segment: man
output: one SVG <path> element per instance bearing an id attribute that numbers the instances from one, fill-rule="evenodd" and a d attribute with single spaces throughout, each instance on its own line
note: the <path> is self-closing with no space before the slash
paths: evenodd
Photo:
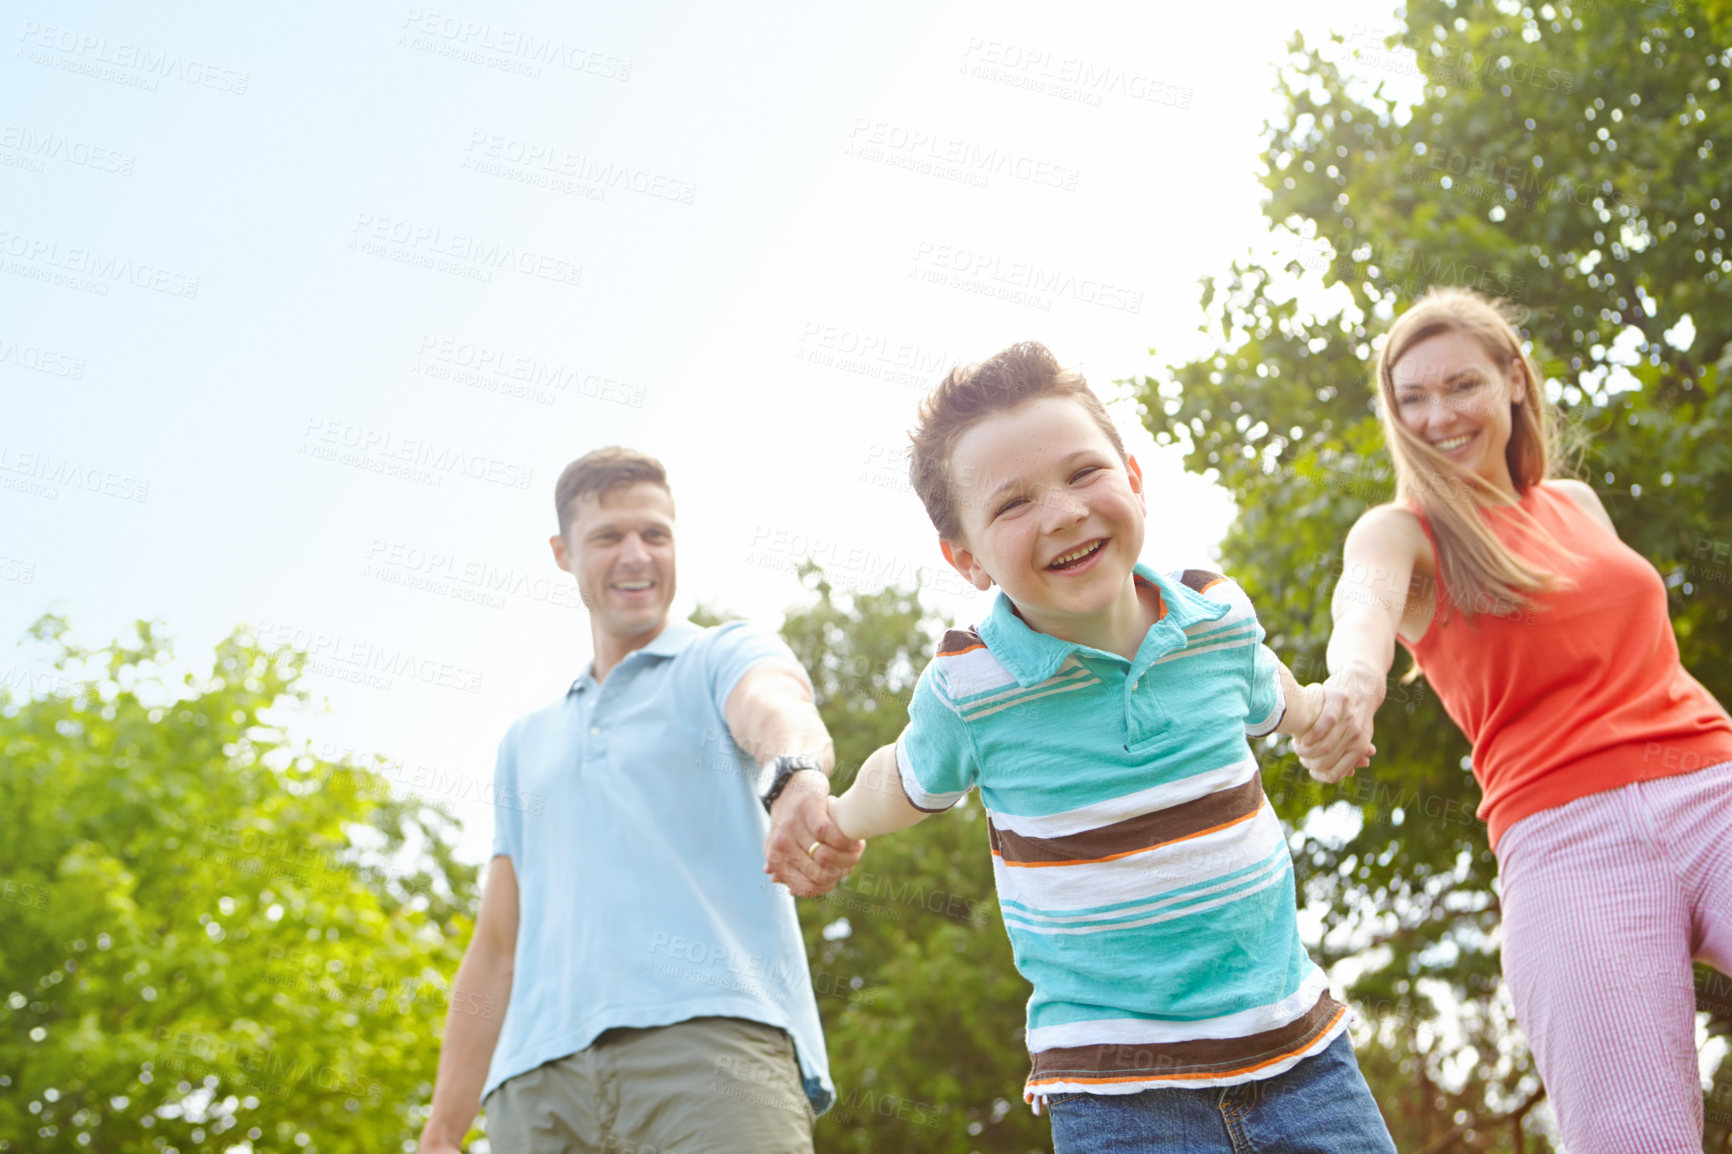
<path id="1" fill-rule="evenodd" d="M 827 797 L 834 752 L 804 672 L 779 638 L 740 622 L 709 630 L 668 617 L 675 590 L 674 503 L 660 463 L 617 446 L 593 452 L 567 466 L 555 488 L 559 533 L 550 540 L 555 562 L 574 577 L 590 617 L 594 662 L 559 702 L 517 720 L 500 745 L 495 795 L 538 800 L 534 813 L 503 805 L 475 932 L 456 976 L 429 1120 L 420 1138 L 422 1154 L 456 1151 L 485 1095 L 488 1137 L 495 1154 L 608 1151 L 614 1154 L 810 1154 L 812 1119 L 833 1100 L 820 1024 L 792 899 L 764 876 L 775 868 L 800 897 L 824 893 L 846 874 L 862 852 L 828 820 Z"/>

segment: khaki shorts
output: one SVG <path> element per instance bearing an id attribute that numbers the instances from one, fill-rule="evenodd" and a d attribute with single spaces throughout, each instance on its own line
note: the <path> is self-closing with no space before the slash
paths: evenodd
<path id="1" fill-rule="evenodd" d="M 653 1029 L 610 1029 L 586 1049 L 506 1080 L 485 1099 L 486 1131 L 493 1154 L 812 1154 L 812 1116 L 791 1040 L 783 1030 L 743 1019 L 707 1016 Z"/>

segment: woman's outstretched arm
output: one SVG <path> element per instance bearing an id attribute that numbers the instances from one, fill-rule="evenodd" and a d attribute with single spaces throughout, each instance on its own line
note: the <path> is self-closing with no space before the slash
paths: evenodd
<path id="1" fill-rule="evenodd" d="M 1415 565 L 1429 545 L 1415 515 L 1399 507 L 1386 504 L 1367 511 L 1352 528 L 1345 543 L 1343 571 L 1332 598 L 1333 627 L 1326 655 L 1331 676 L 1325 683 L 1326 701 L 1314 727 L 1295 743 L 1295 750 L 1313 777 L 1330 783 L 1367 764 L 1376 747 L 1372 744 L 1374 716 L 1383 699 Z"/>

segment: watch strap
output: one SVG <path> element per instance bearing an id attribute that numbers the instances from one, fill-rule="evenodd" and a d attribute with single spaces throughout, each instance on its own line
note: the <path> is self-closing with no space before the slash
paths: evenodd
<path id="1" fill-rule="evenodd" d="M 774 759 L 764 767 L 764 787 L 760 798 L 767 813 L 785 789 L 788 781 L 796 773 L 806 770 L 823 771 L 816 758 L 806 755 L 783 755 Z"/>

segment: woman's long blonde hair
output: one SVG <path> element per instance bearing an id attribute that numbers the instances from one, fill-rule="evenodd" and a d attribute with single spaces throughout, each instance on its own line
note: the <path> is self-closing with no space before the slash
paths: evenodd
<path id="1" fill-rule="evenodd" d="M 1503 615 L 1532 607 L 1532 595 L 1559 587 L 1560 579 L 1550 570 L 1517 556 L 1491 530 L 1478 511 L 1485 506 L 1506 504 L 1507 497 L 1480 476 L 1457 469 L 1449 459 L 1411 431 L 1399 420 L 1392 368 L 1415 344 L 1445 332 L 1460 332 L 1477 339 L 1503 373 L 1517 365 L 1525 383 L 1523 400 L 1511 403 L 1511 431 L 1505 459 L 1519 495 L 1547 478 L 1562 449 L 1561 420 L 1545 399 L 1541 374 L 1524 349 L 1512 321 L 1499 306 L 1469 289 L 1435 287 L 1393 322 L 1375 365 L 1380 415 L 1396 471 L 1398 501 L 1418 509 L 1428 521 L 1436 544 L 1436 561 L 1445 595 L 1436 605 L 1444 620 L 1453 609 L 1471 616 L 1484 612 Z M 1529 516 L 1519 515 L 1529 538 L 1558 555 L 1561 549 Z"/>

